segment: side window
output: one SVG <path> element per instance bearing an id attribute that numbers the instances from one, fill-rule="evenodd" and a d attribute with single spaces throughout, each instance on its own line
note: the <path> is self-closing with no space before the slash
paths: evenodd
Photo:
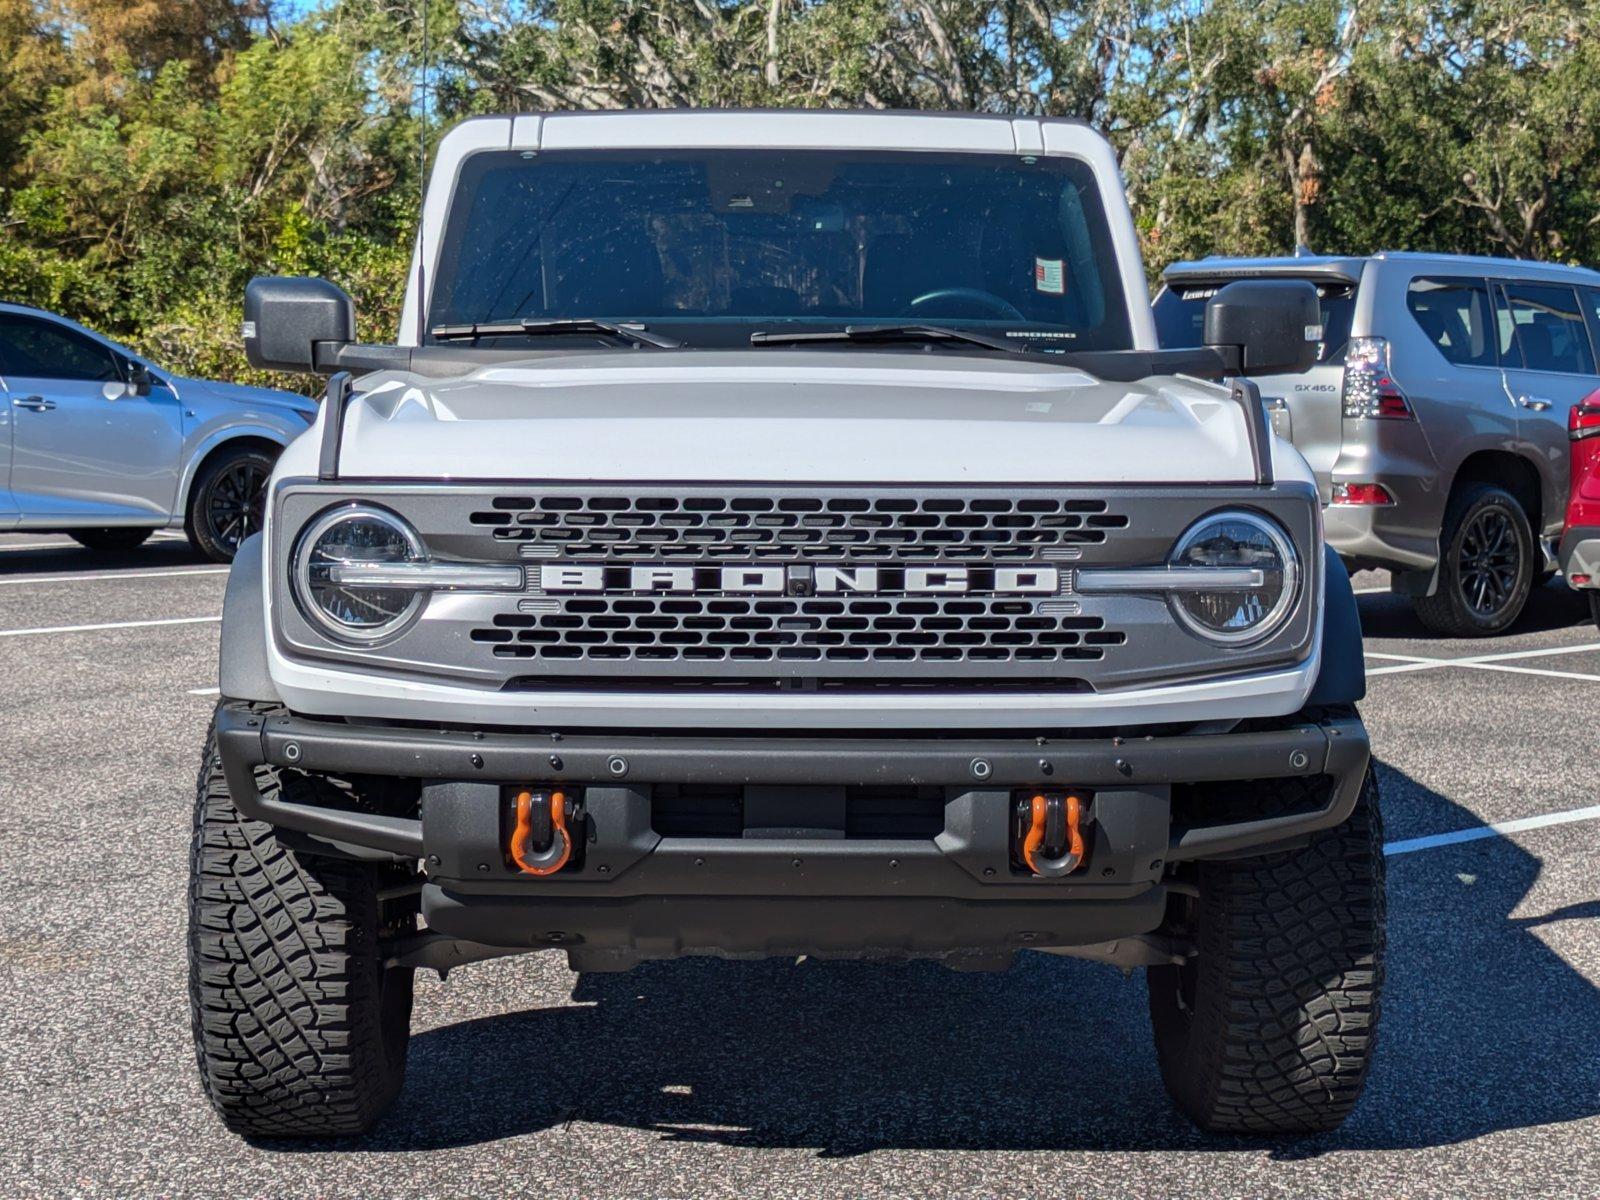
<path id="1" fill-rule="evenodd" d="M 1498 362 L 1495 323 L 1487 285 L 1480 279 L 1429 277 L 1414 279 L 1408 287 L 1407 306 L 1416 324 L 1447 360 L 1458 365 L 1493 366 Z"/>
<path id="2" fill-rule="evenodd" d="M 7 374 L 18 377 L 106 382 L 118 381 L 121 377 L 115 357 L 109 348 L 55 323 L 21 315 L 0 313 L 0 364 Z"/>
<path id="3" fill-rule="evenodd" d="M 1595 363 L 1586 325 L 1575 289 L 1568 286 L 1511 282 L 1503 285 L 1511 322 L 1525 369 L 1574 374 L 1594 374 Z"/>
<path id="4" fill-rule="evenodd" d="M 1597 348 L 1600 349 L 1600 288 L 1592 287 L 1579 288 L 1580 298 L 1589 318 L 1592 338 Z"/>

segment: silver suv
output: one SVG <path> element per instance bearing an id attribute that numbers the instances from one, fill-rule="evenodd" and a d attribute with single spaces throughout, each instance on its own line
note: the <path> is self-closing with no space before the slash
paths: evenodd
<path id="1" fill-rule="evenodd" d="M 315 401 L 292 393 L 178 376 L 67 318 L 19 304 L 0 303 L 0 530 L 65 533 L 92 550 L 111 552 L 133 550 L 159 528 L 182 527 L 195 547 L 215 560 L 230 561 L 242 540 L 260 528 L 264 485 L 282 448 L 307 429 L 317 414 Z"/>
<path id="2" fill-rule="evenodd" d="M 1206 302 L 1225 284 L 1243 278 L 1295 278 L 1315 283 L 1322 301 L 1323 335 L 1317 365 L 1301 375 L 1259 379 L 1277 431 L 1293 441 L 1314 470 L 1325 511 L 1327 541 L 1355 568 L 1380 567 L 1393 571 L 1393 590 L 1411 597 L 1421 621 L 1437 633 L 1458 636 L 1494 635 L 1514 623 L 1536 582 L 1553 569 L 1568 488 L 1568 412 L 1599 385 L 1596 348 L 1600 343 L 1600 271 L 1470 256 L 1381 253 L 1370 257 L 1214 258 L 1171 265 L 1152 308 L 1163 347 L 1200 346 Z"/>

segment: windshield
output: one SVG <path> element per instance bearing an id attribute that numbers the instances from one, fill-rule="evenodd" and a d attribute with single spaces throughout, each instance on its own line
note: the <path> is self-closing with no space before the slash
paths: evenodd
<path id="1" fill-rule="evenodd" d="M 1163 349 L 1195 348 L 1203 345 L 1205 305 L 1226 283 L 1174 281 L 1164 288 L 1152 305 L 1159 346 Z M 1317 283 L 1324 339 L 1318 345 L 1317 362 L 1325 362 L 1342 356 L 1349 338 L 1355 304 L 1355 285 L 1339 283 Z M 1262 276 L 1262 278 L 1283 278 L 1279 276 Z"/>
<path id="2" fill-rule="evenodd" d="M 742 150 L 497 152 L 475 154 L 464 164 L 440 249 L 430 306 L 430 327 L 576 318 L 645 323 L 691 345 L 746 345 L 752 331 L 837 328 L 864 323 L 907 323 L 981 329 L 1031 349 L 1124 350 L 1133 344 L 1115 255 L 1092 172 L 1085 163 L 1067 158 L 909 152 L 776 151 Z"/>

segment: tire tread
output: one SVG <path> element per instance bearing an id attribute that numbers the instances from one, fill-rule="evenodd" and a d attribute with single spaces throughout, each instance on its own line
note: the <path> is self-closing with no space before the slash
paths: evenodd
<path id="1" fill-rule="evenodd" d="M 1200 864 L 1196 1003 L 1191 1019 L 1180 1017 L 1175 1003 L 1162 1003 L 1163 988 L 1177 989 L 1177 967 L 1151 971 L 1152 1010 L 1163 1077 L 1175 1101 L 1203 1130 L 1239 1134 L 1321 1133 L 1341 1124 L 1362 1092 L 1375 1045 L 1383 970 L 1385 911 L 1381 822 L 1374 779 L 1369 775 L 1355 811 L 1345 825 L 1314 835 L 1303 849 L 1249 860 Z"/>
<path id="2" fill-rule="evenodd" d="M 397 1013 L 384 1013 L 380 992 L 378 871 L 373 865 L 300 853 L 280 841 L 271 826 L 243 817 L 232 802 L 211 733 L 198 781 L 191 863 L 189 951 L 192 1026 L 203 1090 L 230 1130 L 252 1137 L 321 1137 L 363 1133 L 397 1096 L 404 1077 L 404 1036 L 393 1054 L 397 1030 L 385 1026 L 397 1016 L 409 1021 L 409 975 L 390 984 L 405 990 Z"/>

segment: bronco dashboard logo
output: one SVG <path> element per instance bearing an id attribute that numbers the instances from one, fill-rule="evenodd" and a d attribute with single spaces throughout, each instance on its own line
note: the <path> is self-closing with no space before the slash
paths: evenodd
<path id="1" fill-rule="evenodd" d="M 801 596 L 824 595 L 928 594 L 937 595 L 976 593 L 1011 595 L 1052 595 L 1062 591 L 1062 569 L 1048 565 L 959 565 L 831 566 L 807 564 L 717 566 L 663 565 L 611 566 L 549 563 L 538 566 L 537 588 L 547 594 L 604 592 L 758 594 Z"/>

